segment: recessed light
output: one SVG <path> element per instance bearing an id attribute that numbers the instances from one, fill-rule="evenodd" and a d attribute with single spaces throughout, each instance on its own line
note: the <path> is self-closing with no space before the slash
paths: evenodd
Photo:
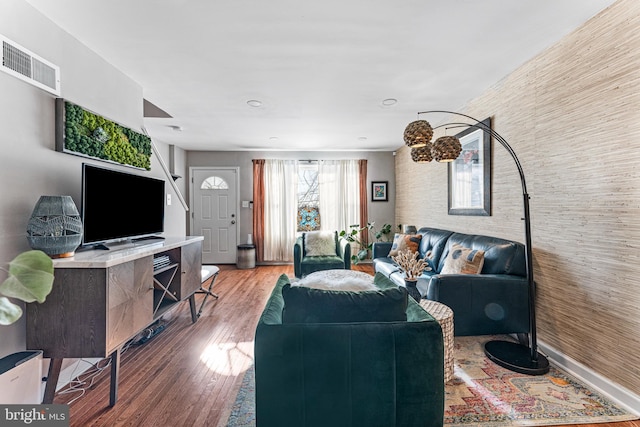
<path id="1" fill-rule="evenodd" d="M 177 125 L 169 125 L 168 127 L 177 132 L 180 132 L 184 129 L 181 126 Z"/>
<path id="2" fill-rule="evenodd" d="M 273 136 L 268 139 L 271 141 L 277 141 L 278 139 L 278 137 L 274 136 Z"/>
<path id="3" fill-rule="evenodd" d="M 262 102 L 258 100 L 248 100 L 247 103 L 249 106 L 254 107 L 260 107 L 262 104 Z"/>
<path id="4" fill-rule="evenodd" d="M 367 137 L 365 136 L 361 136 L 357 138 L 359 139 L 357 140 L 363 141 L 367 140 Z"/>
<path id="5" fill-rule="evenodd" d="M 398 101 L 397 99 L 393 98 L 387 98 L 382 101 L 382 105 L 386 106 L 390 106 L 395 105 Z"/>

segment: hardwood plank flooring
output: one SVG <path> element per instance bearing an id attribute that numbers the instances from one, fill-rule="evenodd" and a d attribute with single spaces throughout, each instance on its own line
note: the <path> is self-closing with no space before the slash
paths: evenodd
<path id="1" fill-rule="evenodd" d="M 232 266 L 222 265 L 213 290 L 221 297 L 217 300 L 209 298 L 199 319 L 195 324 L 191 323 L 188 303 L 181 303 L 179 308 L 170 313 L 166 330 L 143 345 L 133 346 L 124 351 L 121 359 L 118 401 L 114 407 L 109 407 L 109 367 L 100 373 L 84 395 L 70 404 L 71 426 L 216 426 L 220 423 L 224 426 L 238 390 L 244 373 L 252 364 L 255 326 L 279 274 L 293 275 L 292 265 L 260 266 L 255 269 L 239 270 Z M 615 423 L 581 425 L 585 427 L 640 427 L 640 421 Z M 56 395 L 54 403 L 69 403 L 80 394 L 74 393 Z M 361 264 L 353 268 L 372 273 L 371 264 Z M 197 295 L 198 308 L 204 295 Z"/>

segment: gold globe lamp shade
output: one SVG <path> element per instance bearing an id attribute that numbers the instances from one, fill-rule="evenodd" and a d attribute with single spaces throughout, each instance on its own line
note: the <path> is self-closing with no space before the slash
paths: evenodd
<path id="1" fill-rule="evenodd" d="M 458 158 L 462 150 L 461 144 L 458 138 L 451 136 L 442 136 L 436 140 L 433 144 L 432 150 L 432 154 L 434 159 L 439 162 L 449 162 L 453 161 Z"/>
<path id="2" fill-rule="evenodd" d="M 430 124 L 425 120 L 412 121 L 405 129 L 404 134 L 404 140 L 406 145 L 413 148 L 423 147 L 430 143 L 433 135 L 433 130 Z"/>
<path id="3" fill-rule="evenodd" d="M 426 163 L 431 162 L 433 158 L 432 153 L 432 144 L 428 142 L 425 146 L 419 147 L 415 147 L 411 148 L 411 157 L 414 162 L 419 163 Z"/>

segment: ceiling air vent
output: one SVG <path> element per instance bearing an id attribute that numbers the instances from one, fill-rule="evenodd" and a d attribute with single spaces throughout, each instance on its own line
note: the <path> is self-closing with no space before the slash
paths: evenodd
<path id="1" fill-rule="evenodd" d="M 2 63 L 1 70 L 46 91 L 60 97 L 60 71 L 59 67 L 45 60 L 2 35 L 0 35 L 0 41 L 2 44 Z"/>

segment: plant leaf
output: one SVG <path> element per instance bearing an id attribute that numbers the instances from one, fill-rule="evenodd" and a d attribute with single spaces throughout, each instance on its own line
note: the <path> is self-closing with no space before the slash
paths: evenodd
<path id="1" fill-rule="evenodd" d="M 26 302 L 30 302 L 37 301 L 41 303 L 45 301 L 47 295 L 51 292 L 54 279 L 53 270 L 53 262 L 43 251 L 32 250 L 20 254 L 9 263 L 9 276 L 0 286 L 0 292 L 9 297 L 13 297 Z"/>
<path id="2" fill-rule="evenodd" d="M 19 319 L 22 315 L 22 310 L 19 306 L 12 303 L 8 298 L 4 297 L 0 297 L 0 325 L 9 325 L 13 323 Z"/>

